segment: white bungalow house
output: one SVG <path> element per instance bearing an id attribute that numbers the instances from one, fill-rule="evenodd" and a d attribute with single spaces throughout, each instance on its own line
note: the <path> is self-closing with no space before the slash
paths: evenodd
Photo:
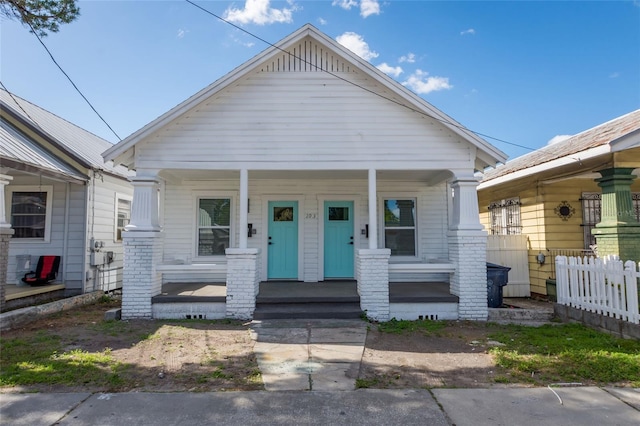
<path id="1" fill-rule="evenodd" d="M 121 285 L 123 253 L 121 234 L 130 214 L 133 188 L 128 179 L 133 173 L 124 167 L 106 164 L 100 155 L 111 143 L 5 90 L 0 90 L 0 282 L 2 289 L 0 300 L 9 308 L 21 306 L 31 298 L 33 303 L 55 291 L 62 297 L 76 295 L 96 290 L 113 290 Z M 57 277 L 51 285 L 36 288 L 28 286 L 20 281 L 29 270 L 35 271 L 39 257 L 45 255 L 60 256 L 60 265 Z"/>
<path id="2" fill-rule="evenodd" d="M 222 308 L 199 307 L 206 317 L 252 318 L 262 283 L 281 283 L 282 292 L 292 291 L 297 283 L 321 291 L 323 284 L 356 282 L 360 306 L 371 319 L 420 318 L 415 305 L 390 300 L 390 283 L 413 283 L 408 288 L 425 288 L 443 281 L 456 303 L 420 307 L 427 317 L 487 320 L 486 233 L 479 221 L 475 172 L 504 161 L 507 156 L 309 24 L 304 26 L 103 153 L 104 158 L 136 170 L 131 221 L 124 232 L 125 254 L 122 318 L 146 318 L 167 316 L 152 301 L 174 283 L 226 283 Z"/>

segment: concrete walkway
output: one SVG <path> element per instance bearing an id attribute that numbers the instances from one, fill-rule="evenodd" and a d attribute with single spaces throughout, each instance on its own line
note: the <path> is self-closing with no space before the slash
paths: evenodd
<path id="1" fill-rule="evenodd" d="M 265 386 L 266 391 L 302 390 L 331 391 L 354 390 L 364 349 L 368 324 L 360 320 L 265 320 L 251 322 L 251 334 L 256 343 L 254 349 Z"/>
<path id="2" fill-rule="evenodd" d="M 138 393 L 94 394 L 84 393 L 62 394 L 0 394 L 0 420 L 3 425 L 22 426 L 54 425 L 58 426 L 115 425 L 163 426 L 182 425 L 351 425 L 404 425 L 456 426 L 511 425 L 528 426 L 563 425 L 567 426 L 602 425 L 637 426 L 640 422 L 640 390 L 615 388 L 573 387 L 565 388 L 438 389 L 429 390 L 364 390 L 327 392 L 323 391 L 303 392 L 281 391 L 190 393 Z"/>

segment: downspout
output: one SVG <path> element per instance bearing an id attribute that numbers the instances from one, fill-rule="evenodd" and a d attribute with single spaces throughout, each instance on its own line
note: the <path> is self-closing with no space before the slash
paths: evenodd
<path id="1" fill-rule="evenodd" d="M 85 186 L 85 220 L 83 225 L 83 229 L 84 241 L 83 246 L 82 287 L 82 293 L 85 293 L 86 284 L 89 279 L 88 272 L 89 274 L 88 267 L 89 240 L 88 233 L 88 228 L 90 216 L 89 215 L 89 205 L 91 201 L 89 186 L 93 184 L 91 174 L 89 180 Z"/>
<path id="2" fill-rule="evenodd" d="M 70 201 L 70 183 L 66 181 L 65 190 L 65 205 L 64 228 L 63 250 L 62 263 L 63 276 L 62 279 L 65 284 L 67 280 L 68 250 L 69 230 Z"/>

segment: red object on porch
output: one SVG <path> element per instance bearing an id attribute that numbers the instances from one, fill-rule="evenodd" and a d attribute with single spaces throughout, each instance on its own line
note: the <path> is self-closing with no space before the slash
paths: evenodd
<path id="1" fill-rule="evenodd" d="M 39 258 L 35 272 L 32 271 L 26 274 L 22 279 L 22 281 L 32 286 L 45 285 L 55 280 L 58 272 L 61 257 L 59 256 L 46 255 Z"/>

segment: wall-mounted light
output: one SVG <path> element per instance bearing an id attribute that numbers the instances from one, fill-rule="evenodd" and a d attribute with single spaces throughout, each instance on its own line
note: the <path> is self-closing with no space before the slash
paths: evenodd
<path id="1" fill-rule="evenodd" d="M 545 263 L 546 257 L 541 251 L 536 257 L 538 264 L 543 265 Z"/>

